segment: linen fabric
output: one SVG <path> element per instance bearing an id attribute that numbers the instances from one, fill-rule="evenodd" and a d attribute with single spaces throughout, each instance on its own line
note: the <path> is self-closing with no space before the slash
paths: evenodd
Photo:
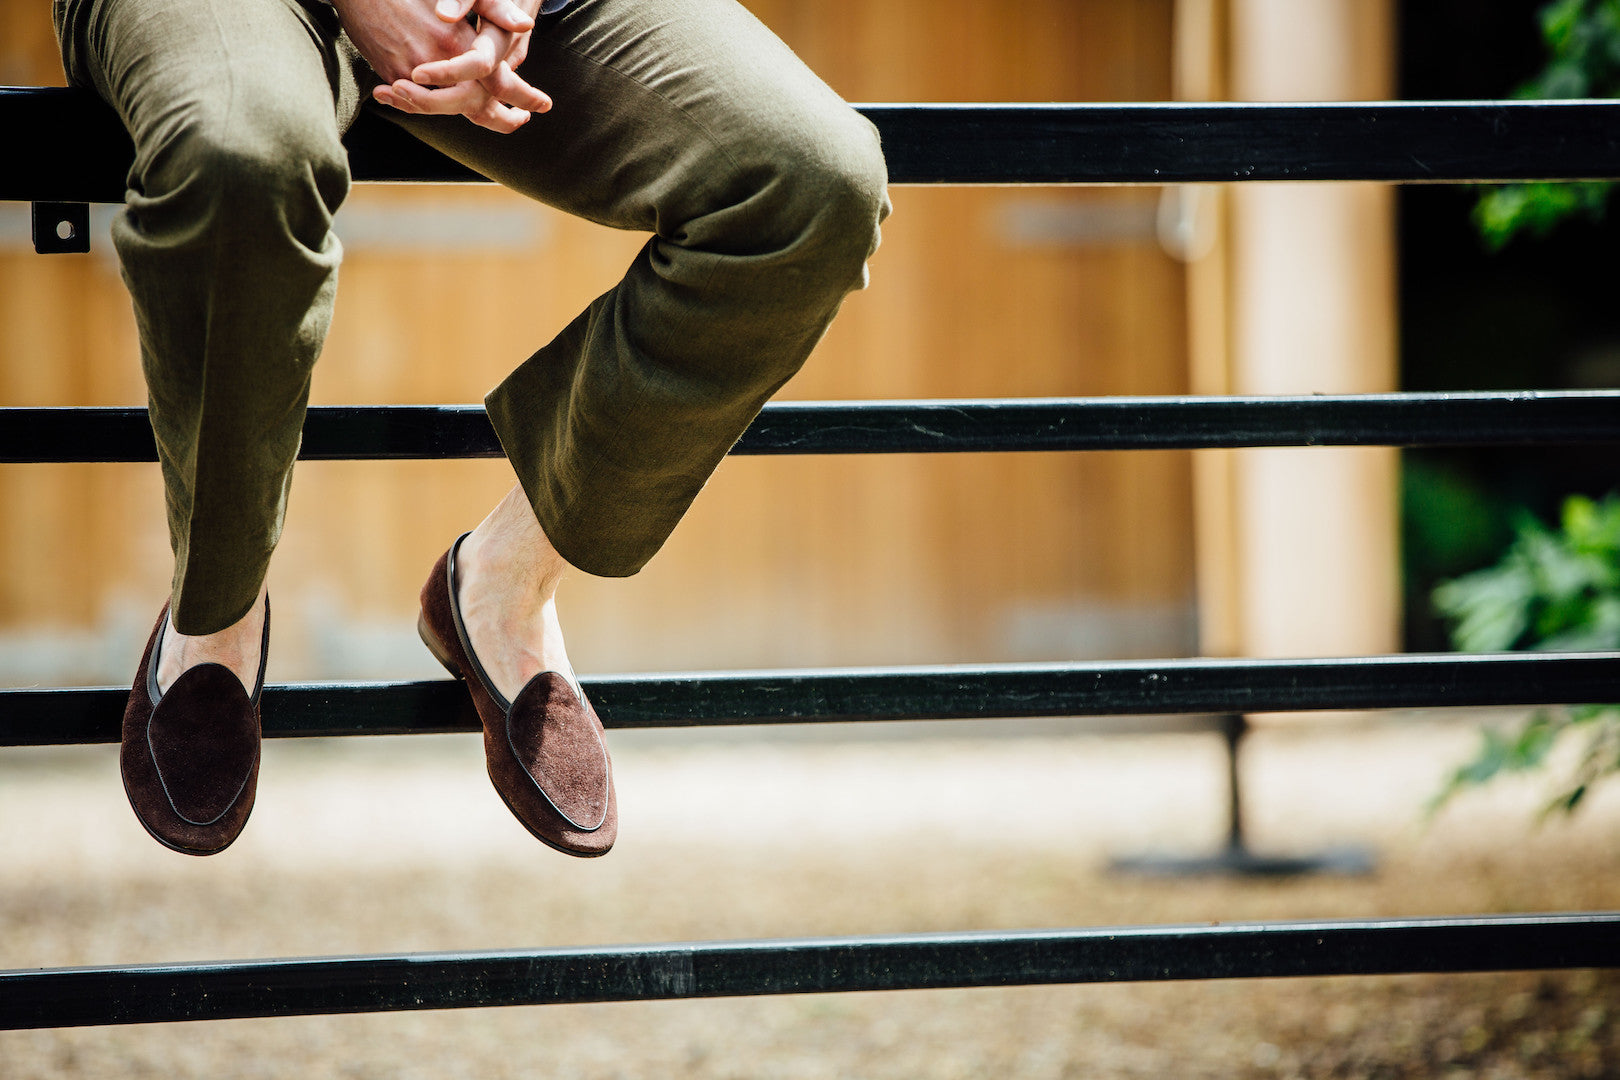
<path id="1" fill-rule="evenodd" d="M 342 31 L 334 10 L 308 0 L 55 0 L 54 13 L 69 81 L 92 88 L 119 112 L 137 148 L 113 239 L 135 309 L 176 559 L 171 616 L 182 634 L 214 633 L 241 619 L 253 605 L 282 525 L 315 360 L 328 330 L 342 250 L 330 224 L 351 183 L 341 137 L 364 107 L 494 180 L 545 203 L 600 223 L 652 234 L 622 281 L 518 367 L 485 398 L 492 424 L 544 531 L 569 564 L 594 575 L 631 575 L 656 552 L 713 470 L 768 397 L 801 366 L 849 291 L 861 287 L 889 201 L 877 133 L 734 0 L 578 0 L 538 19 L 522 74 L 556 101 L 512 136 L 480 129 L 460 117 L 410 116 L 369 102 L 376 79 Z"/>

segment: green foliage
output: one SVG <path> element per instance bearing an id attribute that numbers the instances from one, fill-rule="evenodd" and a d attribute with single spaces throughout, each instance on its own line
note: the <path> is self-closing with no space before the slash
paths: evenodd
<path id="1" fill-rule="evenodd" d="M 1539 12 L 1543 40 L 1550 54 L 1549 60 L 1542 72 L 1518 91 L 1520 96 L 1530 98 L 1576 98 L 1613 96 L 1620 85 L 1620 0 L 1553 0 Z"/>
<path id="2" fill-rule="evenodd" d="M 1486 245 L 1492 251 L 1501 250 L 1513 237 L 1526 234 L 1538 238 L 1548 235 L 1556 226 L 1573 217 L 1582 216 L 1594 221 L 1602 219 L 1614 183 L 1604 181 L 1579 181 L 1566 183 L 1538 182 L 1493 187 L 1480 196 L 1473 210 L 1474 223 Z"/>
<path id="3" fill-rule="evenodd" d="M 1560 529 L 1554 532 L 1528 517 L 1518 525 L 1516 538 L 1500 563 L 1439 585 L 1432 594 L 1437 610 L 1452 622 L 1451 637 L 1456 648 L 1474 652 L 1528 649 L 1575 651 L 1620 649 L 1620 496 L 1612 494 L 1600 503 L 1578 495 L 1565 501 Z M 1594 784 L 1620 771 L 1620 705 L 1592 705 L 1564 711 L 1538 710 L 1515 731 L 1486 730 L 1476 758 L 1457 769 L 1432 805 L 1436 808 L 1460 791 L 1502 775 L 1540 769 L 1566 734 L 1585 733 L 1584 744 L 1569 774 L 1560 779 L 1545 812 L 1574 811 Z"/>
<path id="4" fill-rule="evenodd" d="M 1620 97 L 1620 0 L 1553 0 L 1540 10 L 1541 35 L 1550 57 L 1541 73 L 1518 89 L 1515 96 L 1536 99 Z M 1517 184 L 1494 188 L 1482 194 L 1474 210 L 1474 222 L 1488 247 L 1498 250 L 1516 235 L 1544 236 L 1557 224 L 1572 217 L 1601 218 L 1613 184 L 1605 182 Z"/>

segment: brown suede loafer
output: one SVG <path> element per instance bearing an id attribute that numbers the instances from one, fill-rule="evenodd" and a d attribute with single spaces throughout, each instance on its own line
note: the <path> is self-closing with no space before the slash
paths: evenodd
<path id="1" fill-rule="evenodd" d="M 269 641 L 269 608 L 267 599 L 258 675 L 251 695 L 228 667 L 210 662 L 188 669 L 163 693 L 157 684 L 162 639 L 170 609 L 165 605 L 147 647 L 123 717 L 120 763 L 125 791 L 139 821 L 156 840 L 173 850 L 192 855 L 213 855 L 230 845 L 241 832 L 253 807 L 259 770 L 261 730 L 259 705 Z"/>
<path id="2" fill-rule="evenodd" d="M 425 644 L 453 675 L 465 680 L 483 727 L 487 769 L 494 788 L 517 819 L 540 841 L 567 854 L 589 858 L 607 853 L 617 836 L 617 811 L 603 726 L 582 691 L 564 675 L 553 671 L 539 673 L 509 702 L 494 688 L 472 648 L 461 616 L 457 587 L 456 556 L 466 533 L 436 563 L 422 590 L 418 628 Z"/>

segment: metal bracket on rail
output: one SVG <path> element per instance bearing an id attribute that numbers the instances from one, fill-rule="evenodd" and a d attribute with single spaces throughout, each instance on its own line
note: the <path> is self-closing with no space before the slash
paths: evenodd
<path id="1" fill-rule="evenodd" d="M 32 238 L 35 251 L 40 254 L 75 253 L 86 253 L 90 251 L 90 220 L 88 203 L 34 201 L 32 205 Z"/>

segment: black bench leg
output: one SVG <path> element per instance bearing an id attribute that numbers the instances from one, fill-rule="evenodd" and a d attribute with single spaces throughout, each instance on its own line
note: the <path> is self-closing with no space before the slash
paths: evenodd
<path id="1" fill-rule="evenodd" d="M 1227 841 L 1223 851 L 1209 856 L 1128 856 L 1111 860 L 1110 868 L 1118 872 L 1162 876 L 1219 875 L 1250 876 L 1281 876 L 1326 873 L 1357 875 L 1371 873 L 1375 865 L 1371 853 L 1359 848 L 1348 848 L 1295 856 L 1270 856 L 1256 853 L 1248 847 L 1244 827 L 1239 751 L 1250 729 L 1245 715 L 1235 713 L 1223 716 L 1221 730 L 1227 747 L 1228 801 Z"/>

